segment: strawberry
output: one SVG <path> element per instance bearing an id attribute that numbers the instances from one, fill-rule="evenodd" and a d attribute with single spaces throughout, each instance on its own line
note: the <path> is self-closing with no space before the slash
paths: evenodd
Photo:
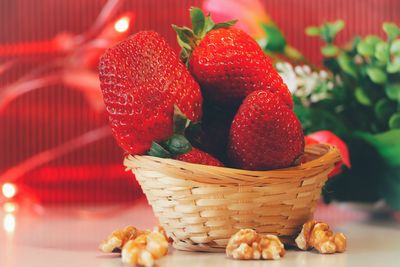
<path id="1" fill-rule="evenodd" d="M 186 27 L 181 27 L 173 26 L 178 36 L 178 42 L 182 48 L 181 56 L 187 63 L 192 74 L 199 83 L 203 91 L 205 98 L 221 106 L 238 106 L 244 98 L 253 91 L 262 90 L 273 92 L 280 96 L 287 105 L 292 109 L 293 103 L 290 92 L 277 72 L 273 67 L 271 61 L 265 54 L 255 40 L 242 30 L 231 27 L 237 21 L 231 21 L 214 24 L 211 19 L 210 15 L 205 16 L 201 10 L 197 8 L 191 8 L 190 12 L 191 14 L 193 31 Z"/>
<path id="2" fill-rule="evenodd" d="M 228 148 L 229 156 L 236 167 L 252 170 L 262 170 L 289 167 L 297 161 L 302 155 L 304 151 L 304 138 L 301 124 L 293 111 L 275 94 L 268 91 L 259 90 L 248 95 L 241 105 L 231 125 Z"/>
<path id="3" fill-rule="evenodd" d="M 203 151 L 196 148 L 192 147 L 191 151 L 187 153 L 176 156 L 175 159 L 186 162 L 200 164 L 204 165 L 219 166 L 221 167 L 224 166 L 220 161 L 211 155 Z"/>
<path id="4" fill-rule="evenodd" d="M 142 154 L 149 150 L 153 143 L 167 140 L 173 133 L 173 119 L 174 103 L 193 122 L 200 121 L 202 114 L 202 97 L 199 86 L 165 40 L 157 32 L 143 31 L 131 36 L 105 52 L 100 59 L 99 72 L 101 87 L 113 134 L 120 146 L 126 151 L 133 154 Z"/>

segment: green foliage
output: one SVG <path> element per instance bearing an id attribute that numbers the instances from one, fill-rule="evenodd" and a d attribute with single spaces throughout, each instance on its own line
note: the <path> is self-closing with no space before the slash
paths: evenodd
<path id="1" fill-rule="evenodd" d="M 153 142 L 151 148 L 150 146 L 150 150 L 147 153 L 148 155 L 156 157 L 165 158 L 169 158 L 171 157 L 171 153 L 159 144 L 155 142 Z"/>
<path id="2" fill-rule="evenodd" d="M 183 154 L 188 152 L 191 151 L 192 148 L 190 143 L 186 138 L 185 136 L 178 134 L 173 134 L 165 143 L 165 145 L 172 154 L 177 155 Z"/>
<path id="3" fill-rule="evenodd" d="M 265 44 L 264 49 L 274 52 L 284 52 L 284 49 L 286 45 L 286 41 L 281 31 L 273 24 L 269 25 L 264 23 L 261 23 L 260 25 L 266 34 L 267 38 L 267 40 L 265 40 Z"/>
<path id="4" fill-rule="evenodd" d="M 332 57 L 337 55 L 339 51 L 339 48 L 337 46 L 330 44 L 327 45 L 322 47 L 321 49 L 321 53 L 326 57 Z"/>
<path id="5" fill-rule="evenodd" d="M 374 200 L 378 197 L 384 198 L 392 207 L 400 209 L 400 38 L 400 29 L 395 23 L 383 23 L 383 30 L 386 34 L 386 40 L 372 34 L 363 38 L 355 37 L 349 45 L 339 45 L 335 43 L 335 38 L 345 24 L 341 21 L 326 23 L 319 27 L 312 26 L 306 29 L 306 35 L 320 37 L 326 44 L 320 49 L 324 57 L 324 64 L 331 74 L 331 82 L 335 84 L 332 92 L 327 99 L 304 106 L 302 101 L 295 101 L 295 110 L 303 124 L 306 132 L 311 132 L 321 128 L 331 130 L 345 139 L 350 147 L 350 152 L 352 156 L 353 168 L 344 172 L 327 183 L 324 193 L 326 199 L 351 200 Z M 314 88 L 313 94 L 317 94 L 318 88 Z M 373 194 L 376 190 L 379 196 Z M 386 177 L 381 180 L 379 176 Z M 373 166 L 373 170 L 368 166 Z"/>
<path id="6" fill-rule="evenodd" d="M 177 155 L 184 154 L 192 150 L 191 144 L 185 135 L 186 131 L 190 131 L 190 128 L 196 128 L 199 126 L 196 124 L 191 122 L 181 111 L 178 106 L 174 105 L 173 122 L 173 134 L 168 139 L 158 143 L 156 142 L 152 142 L 151 148 L 147 151 L 147 155 L 163 158 L 170 158 Z"/>
<path id="7" fill-rule="evenodd" d="M 384 22 L 382 29 L 383 27 L 384 32 L 387 34 L 388 38 L 393 40 L 399 36 L 400 36 L 400 31 L 399 27 L 395 24 L 394 23 L 390 23 L 386 22 L 385 24 Z"/>
<path id="8" fill-rule="evenodd" d="M 208 32 L 215 29 L 224 28 L 228 28 L 234 25 L 238 20 L 232 20 L 218 23 L 214 23 L 211 18 L 210 14 L 205 15 L 202 10 L 196 7 L 190 7 L 190 14 L 192 26 L 192 29 L 184 26 L 183 27 L 179 27 L 175 25 L 171 25 L 177 34 L 177 39 L 178 43 L 181 48 L 180 56 L 185 63 L 186 63 L 192 52 L 201 40 Z"/>
<path id="9" fill-rule="evenodd" d="M 333 43 L 334 40 L 338 32 L 339 33 L 344 27 L 344 21 L 340 20 L 338 20 L 334 22 L 329 22 L 325 23 L 319 27 L 318 27 L 313 26 L 306 28 L 305 33 L 310 36 L 320 36 L 322 40 L 329 44 Z"/>
<path id="10" fill-rule="evenodd" d="M 392 114 L 389 120 L 389 125 L 390 129 L 399 129 L 400 127 L 400 112 L 399 112 Z"/>

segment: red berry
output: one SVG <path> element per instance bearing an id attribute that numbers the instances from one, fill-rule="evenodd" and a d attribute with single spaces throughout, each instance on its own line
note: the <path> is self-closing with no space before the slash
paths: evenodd
<path id="1" fill-rule="evenodd" d="M 191 151 L 187 153 L 176 156 L 175 159 L 186 162 L 200 164 L 204 165 L 219 166 L 221 167 L 224 166 L 220 161 L 211 155 L 203 151 L 193 147 Z"/>
<path id="2" fill-rule="evenodd" d="M 132 36 L 106 51 L 100 59 L 99 73 L 104 100 L 114 136 L 121 147 L 128 152 L 134 154 L 143 154 L 149 149 L 153 141 L 164 141 L 173 134 L 173 107 L 175 103 L 179 108 L 190 120 L 195 122 L 201 120 L 202 98 L 199 86 L 165 40 L 157 33 L 149 31 L 143 31 Z"/>
<path id="3" fill-rule="evenodd" d="M 265 90 L 276 93 L 284 100 L 289 107 L 293 106 L 291 95 L 287 87 L 278 73 L 273 67 L 271 61 L 265 54 L 255 40 L 242 30 L 234 28 L 221 28 L 209 32 L 194 50 L 189 60 L 189 67 L 191 72 L 199 83 L 205 95 L 205 97 L 216 103 L 223 105 L 237 105 L 250 93 L 257 90 Z"/>
<path id="4" fill-rule="evenodd" d="M 293 111 L 275 94 L 268 91 L 255 91 L 246 97 L 235 116 L 231 126 L 229 139 L 228 152 L 232 162 L 237 167 L 252 170 L 264 170 L 289 167 L 304 153 L 304 138 L 301 124 Z"/>

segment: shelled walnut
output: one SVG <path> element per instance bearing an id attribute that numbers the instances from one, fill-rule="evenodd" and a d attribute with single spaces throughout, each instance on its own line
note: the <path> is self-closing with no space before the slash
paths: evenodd
<path id="1" fill-rule="evenodd" d="M 164 236 L 164 235 L 158 232 L 150 232 L 139 236 L 134 240 L 128 241 L 122 249 L 121 255 L 122 257 L 122 262 L 136 265 L 147 266 L 145 267 L 153 266 L 156 260 L 162 257 L 167 254 L 168 250 L 168 242 Z"/>
<path id="2" fill-rule="evenodd" d="M 153 232 L 158 232 L 162 234 L 169 243 L 172 243 L 173 241 L 171 237 L 168 237 L 168 236 L 165 229 L 162 226 L 158 225 L 159 226 L 155 226 L 153 229 Z"/>
<path id="3" fill-rule="evenodd" d="M 303 250 L 314 248 L 318 251 L 323 254 L 330 254 L 338 252 L 344 252 L 346 249 L 347 242 L 346 238 L 343 233 L 333 234 L 328 224 L 312 220 L 304 223 L 302 230 L 298 236 L 295 241 L 298 247 Z"/>
<path id="4" fill-rule="evenodd" d="M 155 227 L 153 231 L 145 230 L 139 230 L 131 225 L 121 230 L 117 230 L 111 233 L 106 240 L 102 241 L 99 247 L 104 252 L 113 252 L 121 250 L 122 262 L 130 264 L 149 267 L 154 265 L 155 261 L 168 253 L 168 238 L 164 229 L 160 226 Z"/>
<path id="5" fill-rule="evenodd" d="M 284 246 L 281 242 L 277 236 L 271 235 L 262 235 L 251 229 L 242 229 L 231 237 L 226 248 L 226 252 L 227 256 L 237 259 L 243 260 L 258 259 L 274 260 L 279 259 L 284 256 L 285 252 Z"/>
<path id="6" fill-rule="evenodd" d="M 122 248 L 129 240 L 133 240 L 134 239 L 143 232 L 132 226 L 128 226 L 123 229 L 121 229 L 114 231 L 104 240 L 100 243 L 99 248 L 102 251 L 107 253 L 114 252 L 119 252 Z"/>

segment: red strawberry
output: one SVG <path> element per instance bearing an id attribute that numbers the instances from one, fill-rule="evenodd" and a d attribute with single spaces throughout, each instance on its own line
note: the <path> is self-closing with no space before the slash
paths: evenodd
<path id="1" fill-rule="evenodd" d="M 128 152 L 134 154 L 143 154 L 149 149 L 153 141 L 164 141 L 173 134 L 173 117 L 174 103 L 193 122 L 199 121 L 201 117 L 202 98 L 199 86 L 165 40 L 157 32 L 143 31 L 132 36 L 106 51 L 100 60 L 99 73 L 104 100 L 109 116 L 110 122 L 114 136 L 121 147 Z"/>
<path id="2" fill-rule="evenodd" d="M 196 8 L 191 8 L 191 12 L 193 31 L 185 27 L 181 28 L 174 26 L 178 36 L 178 40 L 182 48 L 181 56 L 188 62 L 189 68 L 192 74 L 200 84 L 206 98 L 217 104 L 225 106 L 232 106 L 239 105 L 244 98 L 253 91 L 262 90 L 273 92 L 280 96 L 287 105 L 292 109 L 293 103 L 290 92 L 275 69 L 274 69 L 270 60 L 265 54 L 255 40 L 251 38 L 248 34 L 241 30 L 231 27 L 236 21 L 231 21 L 224 23 L 214 24 L 209 15 L 205 17 L 202 11 Z"/>
<path id="3" fill-rule="evenodd" d="M 200 164 L 204 165 L 219 166 L 221 167 L 224 166 L 220 161 L 211 155 L 203 151 L 196 148 L 192 147 L 192 149 L 190 152 L 176 156 L 175 159 L 186 162 Z"/>
<path id="4" fill-rule="evenodd" d="M 245 169 L 256 170 L 262 170 L 289 167 L 303 154 L 304 148 L 304 138 L 302 128 L 300 123 L 294 112 L 275 94 L 268 91 L 255 91 L 246 97 L 239 109 L 232 123 L 229 139 L 229 155 L 235 166 Z"/>

